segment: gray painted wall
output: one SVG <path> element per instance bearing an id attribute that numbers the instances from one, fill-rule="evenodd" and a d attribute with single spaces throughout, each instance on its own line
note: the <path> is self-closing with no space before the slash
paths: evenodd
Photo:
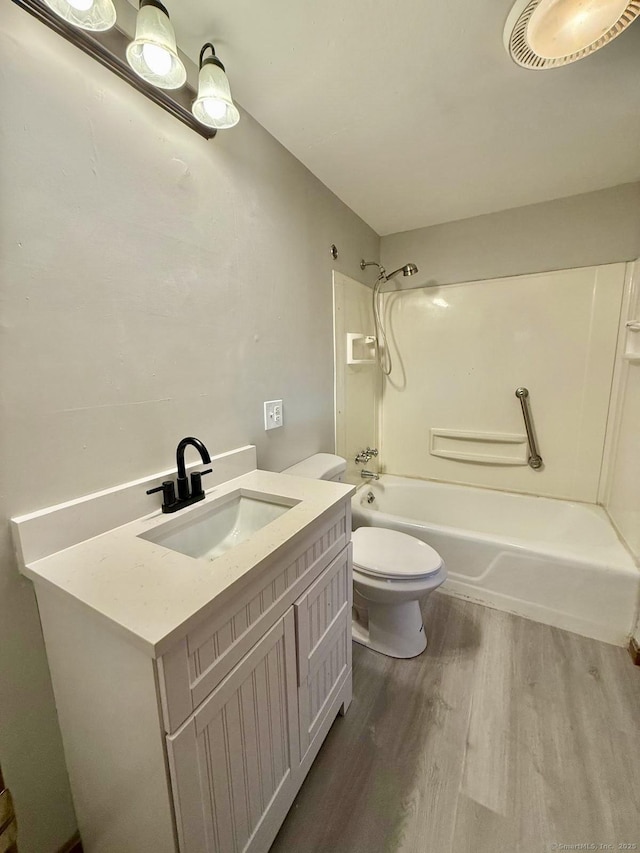
<path id="1" fill-rule="evenodd" d="M 358 279 L 360 257 L 379 257 L 379 237 L 245 113 L 237 128 L 207 143 L 11 3 L 3 3 L 0 30 L 2 126 L 0 239 L 1 373 L 0 386 L 0 512 L 4 519 L 0 543 L 0 762 L 17 801 L 21 853 L 51 853 L 64 843 L 76 828 L 32 584 L 19 576 L 9 539 L 8 518 L 173 466 L 176 441 L 186 434 L 198 435 L 214 453 L 255 442 L 261 467 L 277 470 L 313 452 L 333 449 L 332 267 Z M 275 397 L 284 399 L 285 428 L 267 433 L 263 431 L 262 402 Z M 335 241 L 340 259 L 333 263 L 328 248 Z"/>
<path id="2" fill-rule="evenodd" d="M 396 278 L 397 288 L 471 281 L 523 274 L 597 265 L 634 259 L 640 256 L 640 183 L 632 183 L 604 190 L 386 236 L 381 241 L 382 262 L 389 271 L 409 261 L 417 263 L 421 272 L 410 279 Z"/>

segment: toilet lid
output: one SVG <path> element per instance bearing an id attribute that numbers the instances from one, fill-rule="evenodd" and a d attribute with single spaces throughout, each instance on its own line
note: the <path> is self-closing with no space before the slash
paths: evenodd
<path id="1" fill-rule="evenodd" d="M 354 567 L 367 574 L 395 578 L 422 578 L 435 573 L 442 567 L 442 558 L 433 548 L 415 537 L 393 530 L 375 527 L 360 527 L 352 533 Z"/>

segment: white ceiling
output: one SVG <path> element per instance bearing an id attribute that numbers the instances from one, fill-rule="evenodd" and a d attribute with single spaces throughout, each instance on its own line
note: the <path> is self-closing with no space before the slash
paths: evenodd
<path id="1" fill-rule="evenodd" d="M 511 62 L 502 45 L 502 30 L 512 0 L 323 0 L 272 0 L 263 3 L 252 0 L 167 0 L 181 48 L 195 60 L 204 41 L 213 40 L 229 74 L 235 99 L 318 177 L 381 235 L 585 192 L 640 179 L 640 24 L 635 24 L 607 48 L 569 67 L 539 72 L 523 70 Z"/>

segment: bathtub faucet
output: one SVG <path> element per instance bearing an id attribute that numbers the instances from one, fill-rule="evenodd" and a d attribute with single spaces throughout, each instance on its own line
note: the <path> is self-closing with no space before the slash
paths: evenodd
<path id="1" fill-rule="evenodd" d="M 367 446 L 367 448 L 362 450 L 356 455 L 355 460 L 355 464 L 366 464 L 370 461 L 372 457 L 378 457 L 378 449 L 374 448 L 371 448 Z"/>
<path id="2" fill-rule="evenodd" d="M 366 470 L 361 470 L 360 474 L 363 479 L 371 481 L 372 480 L 379 480 L 380 476 L 378 473 Z"/>

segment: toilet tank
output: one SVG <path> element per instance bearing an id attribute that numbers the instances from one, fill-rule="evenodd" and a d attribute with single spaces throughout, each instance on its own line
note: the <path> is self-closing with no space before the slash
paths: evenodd
<path id="1" fill-rule="evenodd" d="M 346 471 L 346 460 L 339 456 L 333 454 L 323 453 L 319 453 L 305 459 L 282 471 L 282 473 L 287 474 L 314 479 L 321 479 L 342 482 Z"/>

